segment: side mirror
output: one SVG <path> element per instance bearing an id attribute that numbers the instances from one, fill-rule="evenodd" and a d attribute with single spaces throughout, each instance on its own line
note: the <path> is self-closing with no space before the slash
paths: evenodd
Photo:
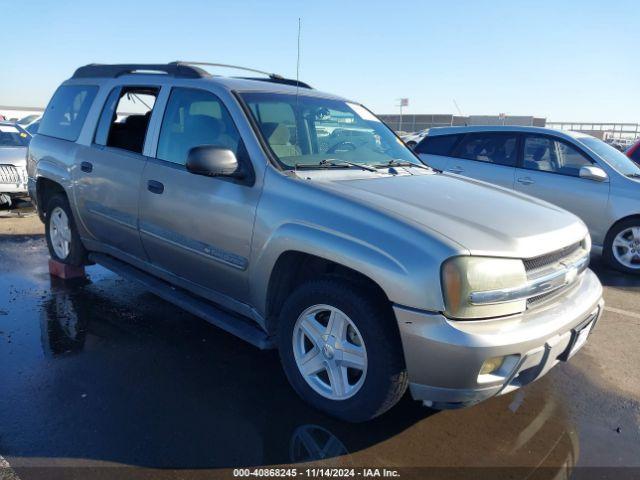
<path id="1" fill-rule="evenodd" d="M 608 175 L 606 173 L 602 168 L 595 166 L 582 166 L 579 171 L 579 177 L 595 181 L 602 182 L 606 181 L 608 179 Z"/>
<path id="2" fill-rule="evenodd" d="M 234 152 L 228 149 L 211 145 L 203 145 L 191 148 L 187 157 L 186 168 L 189 172 L 200 175 L 209 176 L 217 176 L 239 178 L 244 176 Z"/>

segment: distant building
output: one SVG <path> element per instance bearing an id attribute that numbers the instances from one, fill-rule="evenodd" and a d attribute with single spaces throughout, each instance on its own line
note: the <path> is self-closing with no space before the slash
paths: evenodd
<path id="1" fill-rule="evenodd" d="M 532 116 L 487 115 L 477 115 L 465 116 L 446 114 L 408 114 L 402 115 L 402 120 L 398 114 L 384 114 L 379 116 L 383 121 L 393 129 L 397 131 L 414 132 L 428 128 L 450 126 L 481 125 L 504 125 L 535 126 L 544 127 L 546 124 L 546 119 Z"/>

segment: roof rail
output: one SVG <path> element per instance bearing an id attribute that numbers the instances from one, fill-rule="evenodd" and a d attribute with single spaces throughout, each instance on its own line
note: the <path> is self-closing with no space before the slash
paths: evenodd
<path id="1" fill-rule="evenodd" d="M 132 73 L 162 73 L 176 77 L 185 78 L 204 78 L 212 76 L 208 72 L 197 67 L 175 62 L 165 64 L 91 64 L 78 68 L 75 72 L 72 78 L 79 78 L 102 77 L 113 78 Z"/>
<path id="2" fill-rule="evenodd" d="M 245 79 L 265 81 L 311 89 L 312 87 L 304 82 L 283 77 L 277 74 L 263 71 L 251 68 L 219 63 L 197 62 L 177 61 L 165 64 L 91 64 L 78 68 L 74 73 L 72 78 L 93 78 L 98 77 L 115 78 L 123 75 L 135 73 L 161 73 L 180 78 L 207 78 L 213 76 L 198 66 L 206 66 L 219 67 L 240 70 L 264 75 L 268 78 L 240 77 Z"/>
<path id="3" fill-rule="evenodd" d="M 175 64 L 183 66 L 207 66 L 227 68 L 262 74 L 268 77 L 266 79 L 250 77 L 238 77 L 243 79 L 254 80 L 267 81 L 275 83 L 285 84 L 309 89 L 313 88 L 306 83 L 301 81 L 286 78 L 278 74 L 251 68 L 227 64 L 203 62 L 176 61 Z"/>

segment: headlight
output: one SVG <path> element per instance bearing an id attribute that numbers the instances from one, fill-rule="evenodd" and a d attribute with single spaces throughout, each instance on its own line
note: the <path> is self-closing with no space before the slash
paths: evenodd
<path id="1" fill-rule="evenodd" d="M 447 315 L 453 318 L 465 319 L 494 317 L 508 315 L 523 312 L 526 308 L 526 298 L 518 294 L 516 299 L 513 294 L 526 287 L 527 283 L 527 278 L 523 262 L 517 259 L 508 259 L 466 256 L 452 257 L 444 263 L 442 269 L 442 285 Z"/>

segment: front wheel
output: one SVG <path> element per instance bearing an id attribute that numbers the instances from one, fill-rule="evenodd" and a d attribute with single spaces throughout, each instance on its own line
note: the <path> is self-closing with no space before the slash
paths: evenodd
<path id="1" fill-rule="evenodd" d="M 76 266 L 81 266 L 86 264 L 87 252 L 81 242 L 66 195 L 60 194 L 55 194 L 47 203 L 45 221 L 45 231 L 47 244 L 51 258 L 65 264 Z"/>
<path id="2" fill-rule="evenodd" d="M 382 414 L 398 402 L 406 390 L 408 381 L 399 334 L 391 308 L 380 299 L 378 293 L 347 280 L 335 277 L 327 277 L 301 285 L 287 300 L 281 313 L 278 334 L 279 351 L 284 370 L 295 391 L 311 405 L 331 415 L 347 421 L 356 422 L 365 421 Z"/>
<path id="3" fill-rule="evenodd" d="M 616 269 L 625 273 L 640 274 L 640 219 L 629 219 L 618 224 L 611 228 L 606 237 L 605 242 L 603 256 L 607 264 Z"/>

